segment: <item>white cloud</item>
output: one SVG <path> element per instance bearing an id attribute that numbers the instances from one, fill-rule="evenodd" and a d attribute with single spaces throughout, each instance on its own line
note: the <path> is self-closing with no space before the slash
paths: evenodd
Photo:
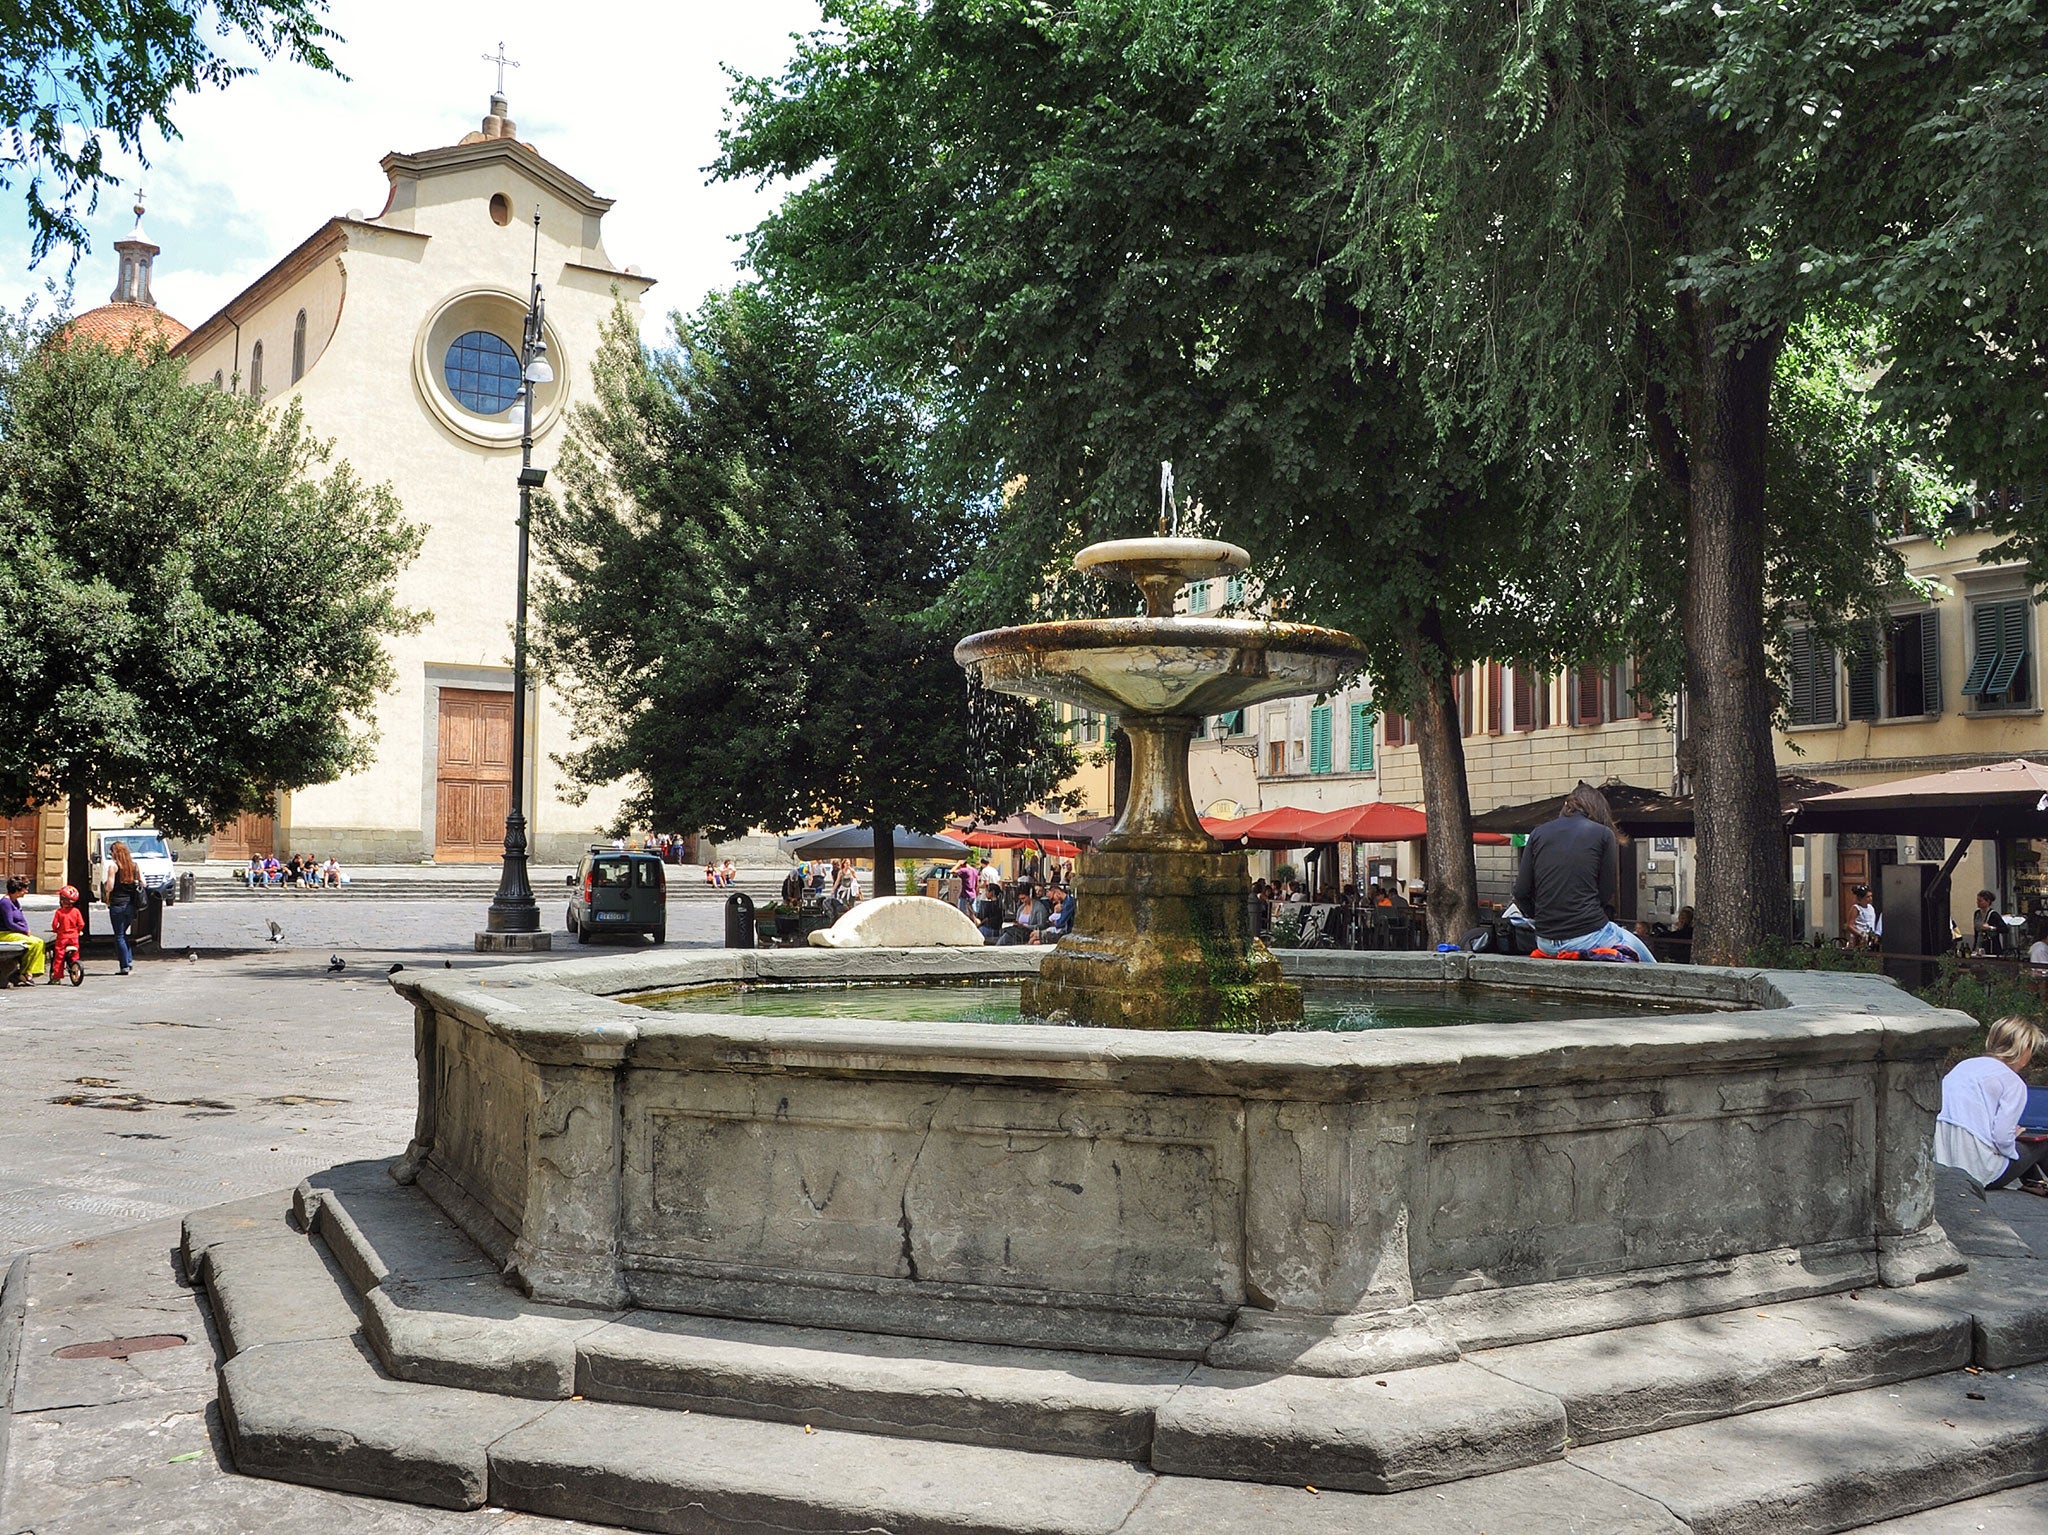
<path id="1" fill-rule="evenodd" d="M 773 206 L 777 196 L 745 185 L 705 185 L 730 91 L 723 65 L 754 75 L 776 73 L 791 55 L 791 35 L 819 25 L 817 0 L 752 0 L 741 6 L 697 0 L 666 4 L 635 0 L 589 12 L 516 0 L 486 8 L 388 0 L 333 0 L 329 23 L 345 38 L 336 53 L 347 82 L 274 61 L 225 90 L 185 99 L 172 112 L 183 136 L 151 149 L 149 170 L 127 167 L 148 186 L 147 230 L 161 247 L 153 290 L 161 308 L 189 324 L 200 322 L 334 214 L 381 208 L 387 184 L 377 164 L 383 153 L 448 145 L 476 126 L 486 110 L 496 68 L 483 60 L 502 41 L 521 67 L 507 71 L 507 94 L 520 137 L 617 204 L 605 220 L 605 244 L 612 257 L 661 279 L 650 300 L 649 333 L 670 309 L 691 309 L 706 290 L 733 281 L 740 236 Z M 31 273 L 20 198 L 0 199 L 0 302 L 13 307 L 65 271 L 61 252 Z M 103 200 L 89 221 L 94 249 L 76 266 L 77 307 L 102 303 L 115 278 L 111 244 L 132 225 L 126 189 Z"/>

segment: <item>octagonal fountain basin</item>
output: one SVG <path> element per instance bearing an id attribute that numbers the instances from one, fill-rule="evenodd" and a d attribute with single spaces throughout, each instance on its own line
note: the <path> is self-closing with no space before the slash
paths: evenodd
<path id="1" fill-rule="evenodd" d="M 1017 982 L 1030 976 L 1046 951 L 675 951 L 393 977 L 416 1008 L 420 1115 L 400 1176 L 414 1179 L 537 1298 L 918 1336 L 1200 1359 L 1225 1367 L 1343 1376 L 1456 1357 L 1465 1350 L 1954 1272 L 1960 1262 L 1933 1218 L 1929 1151 L 1940 1061 L 1972 1028 L 1873 977 L 1685 967 L 1603 966 L 1437 954 L 1287 952 L 1288 976 L 1312 985 L 1495 989 L 1544 1014 L 1525 1021 L 1249 1035 L 862 1017 L 656 1011 L 628 999 L 710 985 Z M 1587 1016 L 1597 1004 L 1630 1007 L 1634 1016 Z"/>

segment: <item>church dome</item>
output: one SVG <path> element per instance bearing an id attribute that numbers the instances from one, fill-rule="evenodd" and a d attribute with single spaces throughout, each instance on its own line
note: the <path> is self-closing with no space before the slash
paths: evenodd
<path id="1" fill-rule="evenodd" d="M 117 302 L 100 306 L 75 317 L 63 327 L 66 338 L 99 344 L 115 350 L 128 349 L 139 350 L 148 346 L 154 336 L 161 335 L 165 346 L 173 346 L 190 334 L 190 328 L 152 305 Z"/>
<path id="2" fill-rule="evenodd" d="M 157 308 L 149 285 L 154 258 L 161 249 L 149 240 L 142 227 L 143 201 L 139 188 L 134 209 L 136 224 L 129 237 L 114 244 L 120 259 L 118 280 L 108 303 L 73 318 L 62 332 L 68 338 L 100 344 L 112 349 L 140 350 L 160 336 L 165 346 L 174 346 L 190 334 L 190 328 Z"/>

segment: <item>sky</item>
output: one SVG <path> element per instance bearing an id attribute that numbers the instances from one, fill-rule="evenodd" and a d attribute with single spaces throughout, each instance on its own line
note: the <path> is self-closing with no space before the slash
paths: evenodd
<path id="1" fill-rule="evenodd" d="M 182 137 L 146 145 L 149 167 L 121 158 L 123 185 L 103 193 L 89 224 L 93 247 L 75 265 L 76 309 L 102 304 L 115 283 L 114 241 L 130 232 L 134 181 L 147 188 L 145 230 L 158 246 L 152 286 L 159 308 L 191 326 L 201 322 L 335 214 L 379 211 L 388 186 L 378 163 L 385 153 L 446 146 L 480 125 L 498 72 L 483 56 L 503 51 L 520 66 L 506 71 L 506 91 L 519 138 L 617 204 L 605 218 L 605 247 L 613 259 L 659 279 L 645 309 L 650 340 L 665 328 L 665 317 L 735 279 L 739 237 L 780 197 L 745 185 L 705 185 L 730 91 L 723 65 L 751 75 L 776 74 L 793 52 L 792 35 L 819 26 L 817 0 L 624 0 L 594 9 L 506 0 L 488 7 L 420 0 L 329 0 L 328 23 L 343 39 L 333 50 L 346 82 L 285 61 L 270 62 L 225 89 L 183 98 L 171 111 Z M 31 271 L 25 213 L 18 193 L 0 194 L 0 305 L 12 308 L 65 276 L 69 253 L 59 250 Z"/>

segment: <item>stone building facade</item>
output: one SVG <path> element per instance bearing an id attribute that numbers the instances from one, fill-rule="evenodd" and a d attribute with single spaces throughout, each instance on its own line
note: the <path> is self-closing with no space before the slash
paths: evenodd
<path id="1" fill-rule="evenodd" d="M 545 340 L 554 381 L 535 386 L 535 464 L 547 468 L 558 456 L 571 409 L 590 394 L 590 366 L 615 303 L 634 310 L 652 280 L 611 260 L 601 230 L 610 202 L 517 137 L 500 95 L 478 131 L 447 147 L 385 156 L 386 202 L 374 215 L 355 211 L 329 220 L 174 347 L 193 379 L 302 406 L 309 426 L 366 480 L 391 482 L 409 519 L 427 528 L 424 550 L 398 583 L 401 602 L 433 614 L 423 631 L 389 642 L 397 683 L 378 706 L 376 761 L 351 777 L 281 796 L 273 824 L 256 817 L 222 831 L 212 852 L 233 858 L 268 846 L 373 862 L 494 862 L 500 856 L 514 750 L 525 757 L 531 844 L 538 861 L 571 860 L 616 810 L 618 794 L 599 791 L 578 807 L 551 758 L 572 744 L 562 703 L 543 687 L 529 700 L 527 740 L 514 744 L 510 733 L 520 437 L 519 350 L 535 251 L 546 304 Z"/>

